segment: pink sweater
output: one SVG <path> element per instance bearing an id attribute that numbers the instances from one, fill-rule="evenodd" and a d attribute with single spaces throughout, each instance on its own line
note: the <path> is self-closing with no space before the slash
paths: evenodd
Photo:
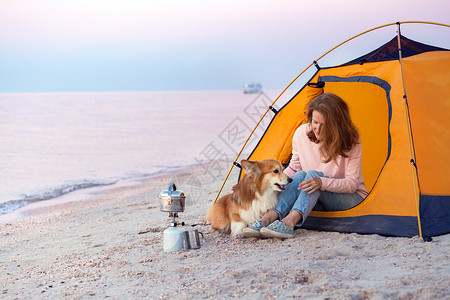
<path id="1" fill-rule="evenodd" d="M 358 193 L 363 199 L 367 196 L 368 192 L 365 187 L 361 171 L 361 157 L 362 153 L 360 144 L 356 144 L 347 154 L 347 158 L 340 156 L 336 159 L 337 163 L 333 160 L 327 163 L 323 163 L 320 153 L 320 145 L 313 142 L 307 137 L 307 133 L 310 129 L 310 124 L 304 124 L 298 128 L 294 134 L 292 145 L 293 145 L 292 156 L 289 166 L 285 169 L 284 173 L 291 177 L 298 171 L 302 170 L 307 171 L 313 170 L 322 172 L 328 177 L 321 177 L 322 183 L 321 190 L 338 193 Z"/>

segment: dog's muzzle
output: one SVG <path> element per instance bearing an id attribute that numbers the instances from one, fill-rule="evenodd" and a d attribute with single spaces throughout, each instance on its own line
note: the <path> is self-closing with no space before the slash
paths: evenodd
<path id="1" fill-rule="evenodd" d="M 287 185 L 282 185 L 278 183 L 275 183 L 275 184 L 280 190 L 284 191 L 286 186 Z M 292 182 L 292 178 L 288 178 L 288 180 L 287 178 L 288 184 Z"/>
<path id="2" fill-rule="evenodd" d="M 284 191 L 285 189 L 285 185 L 281 185 L 277 183 L 275 183 L 275 187 L 276 185 L 280 190 Z"/>

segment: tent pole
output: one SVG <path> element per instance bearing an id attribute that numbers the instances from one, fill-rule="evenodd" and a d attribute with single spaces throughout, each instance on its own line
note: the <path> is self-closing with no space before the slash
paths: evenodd
<path id="1" fill-rule="evenodd" d="M 406 116 L 407 127 L 408 133 L 408 137 L 410 152 L 410 157 L 411 167 L 413 178 L 413 182 L 416 204 L 416 208 L 417 218 L 418 224 L 419 236 L 422 237 L 422 232 L 421 225 L 419 204 L 420 199 L 418 187 L 418 179 L 417 168 L 415 160 L 415 154 L 413 141 L 412 136 L 412 130 L 410 117 L 405 85 L 403 68 L 402 59 L 401 38 L 400 23 L 397 23 L 398 27 L 397 34 L 399 59 L 401 75 L 403 92 L 403 96 Z"/>

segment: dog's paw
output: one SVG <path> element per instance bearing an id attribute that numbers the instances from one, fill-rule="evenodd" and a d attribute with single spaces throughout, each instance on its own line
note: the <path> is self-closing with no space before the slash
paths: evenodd
<path id="1" fill-rule="evenodd" d="M 243 229 L 247 226 L 242 222 L 232 222 L 231 225 L 231 236 L 234 238 L 239 238 L 243 237 Z"/>
<path id="2" fill-rule="evenodd" d="M 243 234 L 243 232 L 239 232 L 241 233 L 232 233 L 231 236 L 233 239 L 240 239 L 244 237 Z"/>

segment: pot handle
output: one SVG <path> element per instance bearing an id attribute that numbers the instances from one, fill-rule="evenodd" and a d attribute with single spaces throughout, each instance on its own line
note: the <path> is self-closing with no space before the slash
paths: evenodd
<path id="1" fill-rule="evenodd" d="M 175 183 L 172 182 L 169 186 L 168 190 L 172 192 L 172 191 L 176 191 L 176 187 Z"/>

